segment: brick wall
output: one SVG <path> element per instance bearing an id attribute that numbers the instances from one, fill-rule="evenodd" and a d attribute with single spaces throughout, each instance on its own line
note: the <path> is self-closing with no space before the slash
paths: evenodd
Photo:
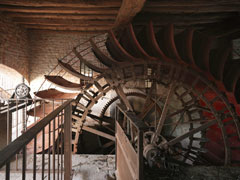
<path id="1" fill-rule="evenodd" d="M 29 72 L 28 71 L 28 40 L 27 31 L 19 26 L 12 22 L 10 18 L 8 18 L 0 13 L 0 64 L 3 64 L 12 68 L 16 70 L 21 74 L 27 79 L 29 79 L 28 76 Z"/>
<path id="2" fill-rule="evenodd" d="M 31 88 L 34 92 L 38 89 L 41 83 L 44 79 L 44 75 L 47 75 L 50 70 L 54 68 L 57 63 L 57 58 L 61 58 L 71 51 L 73 47 L 74 47 L 80 43 L 84 42 L 94 35 L 92 34 L 84 34 L 75 32 L 71 33 L 51 31 L 32 30 L 29 31 L 30 59 L 30 74 Z"/>

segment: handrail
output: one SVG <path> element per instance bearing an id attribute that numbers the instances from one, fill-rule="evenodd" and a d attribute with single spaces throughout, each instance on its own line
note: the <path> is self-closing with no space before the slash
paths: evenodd
<path id="1" fill-rule="evenodd" d="M 75 100 L 71 99 L 70 99 L 57 108 L 45 117 L 34 126 L 26 131 L 25 133 L 20 136 L 12 142 L 2 150 L 0 152 L 0 168 L 1 168 L 17 153 L 34 138 L 49 122 L 53 119 L 64 109 L 71 103 Z"/>

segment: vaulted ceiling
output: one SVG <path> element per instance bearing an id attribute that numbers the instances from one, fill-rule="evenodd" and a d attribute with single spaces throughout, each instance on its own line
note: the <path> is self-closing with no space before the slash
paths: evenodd
<path id="1" fill-rule="evenodd" d="M 174 23 L 179 28 L 188 26 L 192 26 L 197 28 L 208 27 L 217 23 L 220 23 L 230 19 L 238 19 L 240 15 L 240 0 L 191 0 L 193 1 L 185 0 L 133 0 L 53 0 L 0 0 L 0 11 L 5 16 L 11 17 L 15 22 L 28 29 L 54 30 L 69 31 L 79 31 L 93 33 L 103 32 L 112 28 L 120 27 L 130 21 L 135 16 L 134 20 L 135 24 L 140 26 L 150 19 L 153 20 L 154 24 L 161 26 L 167 23 Z"/>

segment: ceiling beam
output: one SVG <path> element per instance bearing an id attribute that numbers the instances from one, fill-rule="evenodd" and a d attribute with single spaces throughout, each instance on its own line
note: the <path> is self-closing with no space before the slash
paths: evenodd
<path id="1" fill-rule="evenodd" d="M 53 7 L 33 7 L 15 6 L 5 5 L 1 5 L 0 7 L 0 11 L 5 12 L 13 12 L 32 13 L 40 13 L 57 14 L 55 13 L 64 14 L 102 14 L 106 15 L 107 14 L 111 14 L 113 15 L 118 13 L 118 8 L 77 8 L 61 7 L 57 8 Z"/>
<path id="2" fill-rule="evenodd" d="M 91 34 L 95 35 L 98 34 L 102 34 L 106 33 L 105 29 L 104 31 L 99 30 L 91 31 L 74 30 L 59 30 L 43 29 L 33 29 L 29 28 L 28 30 L 31 34 L 31 32 L 40 31 L 43 33 L 46 33 L 44 32 L 48 33 L 50 32 L 64 34 L 70 34 L 68 33 L 73 34 Z"/>
<path id="3" fill-rule="evenodd" d="M 154 25 L 163 25 L 169 23 L 173 23 L 176 25 L 184 25 L 210 23 L 219 22 L 229 18 L 236 17 L 237 17 L 237 13 L 223 13 L 203 14 L 197 14 L 192 15 L 182 14 L 172 14 L 152 13 L 142 12 L 144 13 L 139 13 L 134 19 L 135 24 L 145 23 L 149 21 L 150 18 L 154 23 Z"/>
<path id="4" fill-rule="evenodd" d="M 69 0 L 62 2 L 58 0 L 19 0 L 15 1 L 11 0 L 1 0 L 0 3 L 2 5 L 12 5 L 23 6 L 42 7 L 82 7 L 120 7 L 121 5 L 121 0 L 97 0 L 99 1 L 93 0 L 83 1 Z"/>
<path id="5" fill-rule="evenodd" d="M 128 24 L 137 13 L 140 12 L 143 7 L 146 0 L 123 0 L 119 11 L 116 19 L 114 27 L 117 28 L 122 26 Z"/>
<path id="6" fill-rule="evenodd" d="M 146 7 L 169 7 L 173 6 L 182 7 L 190 7 L 211 6 L 216 6 L 233 5 L 240 5 L 240 1 L 238 0 L 210 0 L 212 1 L 206 0 L 191 0 L 193 1 L 185 0 L 180 0 L 182 1 L 176 0 L 170 0 L 172 1 L 166 0 L 163 0 L 159 1 L 146 1 L 145 6 Z"/>
<path id="7" fill-rule="evenodd" d="M 30 18 L 28 17 L 35 18 L 48 18 L 63 19 L 70 20 L 68 19 L 81 20 L 115 20 L 117 16 L 118 15 L 114 15 L 96 14 L 87 14 L 83 15 L 79 14 L 80 15 L 74 14 L 54 14 L 36 13 L 22 13 L 8 12 L 3 13 L 7 16 L 13 17 L 26 18 Z"/>
<path id="8" fill-rule="evenodd" d="M 222 12 L 220 13 L 229 12 L 239 12 L 240 10 L 240 4 L 237 5 L 233 4 L 231 5 L 227 5 L 223 6 L 217 5 L 213 5 L 205 6 L 207 5 L 191 6 L 169 6 L 145 6 L 142 11 L 144 12 L 161 13 L 175 14 L 188 13 L 194 14 L 205 13 L 211 13 Z"/>
<path id="9" fill-rule="evenodd" d="M 76 25 L 74 26 L 78 25 L 82 26 L 83 24 L 84 26 L 97 25 L 95 26 L 102 25 L 113 26 L 114 22 L 114 20 L 85 20 L 67 19 L 59 19 L 51 18 L 53 19 L 47 18 L 33 18 L 30 16 L 27 18 L 21 18 L 17 17 L 13 18 L 13 21 L 19 24 L 23 24 L 42 25 Z"/>
<path id="10" fill-rule="evenodd" d="M 113 26 L 78 26 L 80 25 L 76 26 L 62 25 L 20 25 L 23 27 L 27 29 L 32 29 L 47 30 L 64 31 L 85 31 L 83 32 L 90 31 L 108 31 Z"/>

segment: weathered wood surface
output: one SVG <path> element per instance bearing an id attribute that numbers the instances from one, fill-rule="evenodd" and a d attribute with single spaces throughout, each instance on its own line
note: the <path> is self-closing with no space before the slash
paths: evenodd
<path id="1" fill-rule="evenodd" d="M 138 169 L 137 171 L 138 158 L 137 154 L 133 148 L 131 144 L 126 136 L 124 132 L 118 123 L 117 121 L 116 124 L 116 130 L 117 148 L 117 169 L 119 177 L 122 177 L 119 179 L 133 179 L 137 177 Z M 127 169 L 129 174 L 127 174 L 127 170 L 125 173 L 126 168 Z"/>
<path id="2" fill-rule="evenodd" d="M 80 91 L 83 87 L 83 84 L 79 84 L 75 83 L 72 82 L 67 80 L 60 76 L 46 76 L 45 74 L 45 79 L 57 86 L 61 88 L 63 88 L 69 90 L 76 90 Z"/>
<path id="3" fill-rule="evenodd" d="M 55 89 L 50 89 L 46 90 L 40 91 L 34 94 L 37 95 L 35 96 L 45 99 L 57 99 L 55 100 L 64 99 L 73 99 L 76 95 L 77 97 L 78 93 L 66 93 L 59 91 Z"/>
<path id="4" fill-rule="evenodd" d="M 128 24 L 137 13 L 140 12 L 143 7 L 146 0 L 123 0 L 119 11 L 116 19 L 114 27 L 117 28 L 123 25 L 124 25 Z"/>

